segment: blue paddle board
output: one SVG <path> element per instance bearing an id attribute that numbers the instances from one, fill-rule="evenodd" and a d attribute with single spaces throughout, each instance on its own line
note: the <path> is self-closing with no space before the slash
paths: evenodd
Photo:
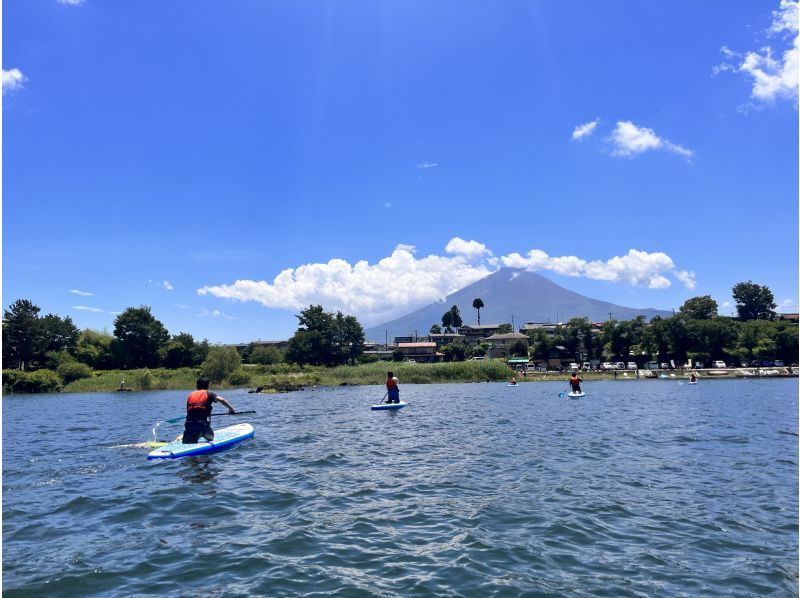
<path id="1" fill-rule="evenodd" d="M 386 404 L 387 403 L 381 404 L 371 405 L 371 410 L 396 410 L 404 407 L 408 404 L 402 401 L 398 403 Z"/>
<path id="2" fill-rule="evenodd" d="M 221 451 L 254 436 L 254 430 L 252 425 L 245 423 L 215 430 L 214 441 L 208 441 L 203 437 L 195 444 L 185 444 L 179 441 L 172 442 L 154 450 L 147 455 L 147 460 L 162 459 L 172 459 L 205 454 Z"/>

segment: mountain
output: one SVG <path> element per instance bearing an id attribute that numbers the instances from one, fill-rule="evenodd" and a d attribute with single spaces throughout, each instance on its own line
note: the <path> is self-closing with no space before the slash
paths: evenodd
<path id="1" fill-rule="evenodd" d="M 507 268 L 502 269 L 446 297 L 443 301 L 428 305 L 406 315 L 365 330 L 367 340 L 383 342 L 387 335 L 390 342 L 397 336 L 427 335 L 432 323 L 440 324 L 443 313 L 453 305 L 457 305 L 465 325 L 477 324 L 477 312 L 472 306 L 474 298 L 480 298 L 486 306 L 481 309 L 481 324 L 511 323 L 512 314 L 516 330 L 526 322 L 564 322 L 574 317 L 587 317 L 590 321 L 597 322 L 608 320 L 610 312 L 615 320 L 630 320 L 642 314 L 648 321 L 655 316 L 671 316 L 671 312 L 647 308 L 631 308 L 589 298 L 564 288 L 541 275 L 532 272 Z"/>

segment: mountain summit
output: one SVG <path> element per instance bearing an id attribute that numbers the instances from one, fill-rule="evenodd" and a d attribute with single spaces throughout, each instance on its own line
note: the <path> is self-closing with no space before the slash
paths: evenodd
<path id="1" fill-rule="evenodd" d="M 395 336 L 423 336 L 427 335 L 432 324 L 440 324 L 443 313 L 453 305 L 457 305 L 465 325 L 477 323 L 477 315 L 472 303 L 475 298 L 480 298 L 487 307 L 481 308 L 481 323 L 486 324 L 511 323 L 512 313 L 517 330 L 524 322 L 564 322 L 574 317 L 585 317 L 594 322 L 607 320 L 611 311 L 615 320 L 630 320 L 642 314 L 648 321 L 655 316 L 669 316 L 671 312 L 647 308 L 631 308 L 589 298 L 564 288 L 537 273 L 509 268 L 502 269 L 446 297 L 443 301 L 428 305 L 406 315 L 365 330 L 367 340 L 382 341 L 388 336 L 390 343 Z"/>

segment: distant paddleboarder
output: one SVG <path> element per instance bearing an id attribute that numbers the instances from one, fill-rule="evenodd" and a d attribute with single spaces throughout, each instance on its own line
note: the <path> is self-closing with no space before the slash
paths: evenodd
<path id="1" fill-rule="evenodd" d="M 583 380 L 578 376 L 577 372 L 573 372 L 571 378 L 569 379 L 569 383 L 571 387 L 571 391 L 574 393 L 582 393 L 581 389 L 580 384 Z"/>
<path id="2" fill-rule="evenodd" d="M 386 386 L 387 390 L 387 403 L 400 403 L 398 381 L 397 377 L 395 377 L 393 372 L 389 371 L 387 374 Z"/>

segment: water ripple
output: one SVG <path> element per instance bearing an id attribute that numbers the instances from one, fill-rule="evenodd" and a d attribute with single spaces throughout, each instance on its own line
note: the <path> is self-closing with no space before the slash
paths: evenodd
<path id="1" fill-rule="evenodd" d="M 120 434 L 117 422 L 140 420 L 142 411 L 173 416 L 184 400 L 174 392 L 137 393 L 135 404 L 110 394 L 83 395 L 58 429 L 43 415 L 53 397 L 3 397 L 3 416 L 8 426 L 3 437 L 3 586 L 8 596 L 251 596 L 255 595 L 358 596 L 452 595 L 507 596 L 554 595 L 589 596 L 798 595 L 797 385 L 785 380 L 723 381 L 692 387 L 641 382 L 591 383 L 584 402 L 558 399 L 561 383 L 524 384 L 510 393 L 504 384 L 403 386 L 407 408 L 397 413 L 370 412 L 380 387 L 321 389 L 263 398 L 232 390 L 225 395 L 240 409 L 256 408 L 256 438 L 226 453 L 171 462 L 147 462 L 142 451 L 109 447 L 151 439 L 155 421 L 141 422 L 141 429 Z M 177 431 L 161 424 L 157 433 L 169 437 Z"/>

